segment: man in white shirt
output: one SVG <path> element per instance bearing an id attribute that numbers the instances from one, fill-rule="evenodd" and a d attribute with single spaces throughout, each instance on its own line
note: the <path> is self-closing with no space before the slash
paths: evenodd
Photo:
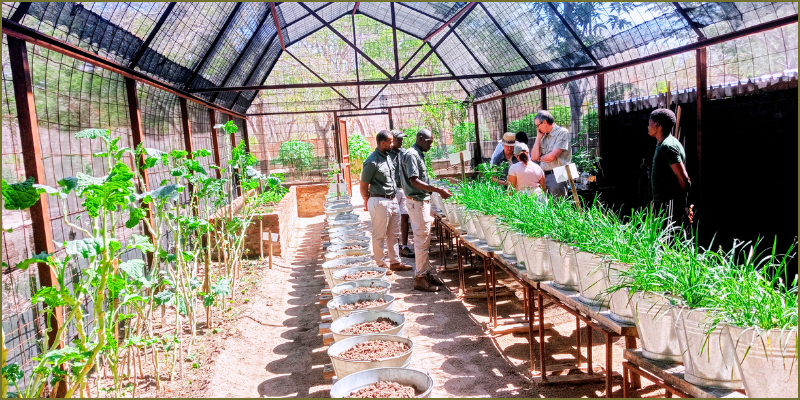
<path id="1" fill-rule="evenodd" d="M 545 174 L 545 189 L 554 196 L 567 196 L 567 181 L 558 184 L 553 173 L 553 168 L 566 165 L 571 162 L 571 158 L 570 135 L 567 129 L 559 126 L 555 124 L 553 116 L 546 110 L 541 110 L 535 117 L 534 122 L 536 125 L 538 134 L 531 149 L 531 159 L 538 162 Z"/>

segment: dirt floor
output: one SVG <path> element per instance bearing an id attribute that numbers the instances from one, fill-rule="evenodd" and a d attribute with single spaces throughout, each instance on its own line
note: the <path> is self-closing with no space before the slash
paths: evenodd
<path id="1" fill-rule="evenodd" d="M 321 266 L 323 259 L 321 236 L 325 217 L 300 218 L 291 261 L 276 258 L 273 270 L 252 267 L 246 277 L 245 296 L 239 296 L 238 307 L 231 308 L 228 315 L 216 319 L 220 327 L 210 332 L 201 328 L 193 356 L 199 366 L 184 371 L 184 379 L 168 380 L 168 374 L 162 373 L 163 392 L 156 395 L 150 375 L 146 386 L 138 389 L 137 397 L 328 397 L 332 382 L 323 378 L 323 369 L 330 361 L 319 331 L 321 305 L 316 302 L 325 284 Z M 487 328 L 488 316 L 485 299 L 457 300 L 458 278 L 456 271 L 440 272 L 448 290 L 437 293 L 423 293 L 412 290 L 413 276 L 411 270 L 388 276 L 392 283 L 392 294 L 398 297 L 392 309 L 404 314 L 407 319 L 405 333 L 415 344 L 410 367 L 428 372 L 435 380 L 434 397 L 600 397 L 605 395 L 603 383 L 559 386 L 537 386 L 531 378 L 528 333 L 493 336 Z M 551 304 L 545 308 L 545 321 L 555 325 L 546 335 L 549 365 L 571 363 L 575 360 L 576 318 Z M 500 319 L 523 315 L 522 292 L 518 289 L 517 296 L 499 300 L 498 313 Z M 593 357 L 596 367 L 604 358 L 604 337 L 596 332 L 593 336 Z M 663 397 L 663 391 L 643 380 L 644 389 L 632 392 L 633 397 Z M 614 345 L 614 371 L 620 372 L 624 341 L 620 338 Z M 467 274 L 467 287 L 483 282 L 482 271 L 474 270 Z M 367 233 L 370 228 L 369 216 L 360 205 L 357 209 Z M 513 280 L 498 273 L 500 280 L 513 290 L 518 286 Z M 621 379 L 616 379 L 613 397 L 621 397 Z M 586 326 L 581 329 L 585 364 Z M 440 259 L 434 255 L 431 259 L 434 265 L 439 267 Z M 403 259 L 407 263 L 413 263 L 414 259 Z M 455 264 L 452 257 L 447 264 Z"/>

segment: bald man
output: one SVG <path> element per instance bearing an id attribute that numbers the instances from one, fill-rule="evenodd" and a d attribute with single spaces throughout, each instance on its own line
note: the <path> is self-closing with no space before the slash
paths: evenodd
<path id="1" fill-rule="evenodd" d="M 439 291 L 443 283 L 441 279 L 437 277 L 429 262 L 430 234 L 431 226 L 434 220 L 431 214 L 430 201 L 430 193 L 436 192 L 446 199 L 452 195 L 448 190 L 430 185 L 424 158 L 424 153 L 430 150 L 433 140 L 431 132 L 426 129 L 421 129 L 417 134 L 415 144 L 401 156 L 401 182 L 406 196 L 408 212 L 414 235 L 415 268 L 414 289 L 419 291 L 432 292 Z"/>

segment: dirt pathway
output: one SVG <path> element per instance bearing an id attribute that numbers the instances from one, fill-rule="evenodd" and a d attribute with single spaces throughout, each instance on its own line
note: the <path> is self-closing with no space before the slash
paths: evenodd
<path id="1" fill-rule="evenodd" d="M 327 397 L 329 386 L 323 381 L 322 366 L 329 361 L 327 354 L 321 351 L 322 340 L 318 333 L 319 307 L 316 303 L 317 296 L 324 285 L 320 266 L 322 261 L 320 236 L 324 217 L 298 219 L 298 226 L 302 227 L 295 242 L 294 258 L 289 265 L 276 265 L 274 269 L 265 273 L 258 291 L 252 294 L 253 304 L 240 320 L 237 334 L 227 338 L 221 353 L 216 360 L 205 397 Z"/>

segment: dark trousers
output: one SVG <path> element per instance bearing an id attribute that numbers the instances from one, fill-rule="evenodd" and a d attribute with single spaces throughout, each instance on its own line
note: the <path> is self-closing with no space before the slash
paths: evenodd
<path id="1" fill-rule="evenodd" d="M 691 225 L 686 210 L 686 197 L 685 195 L 663 202 L 654 200 L 652 204 L 656 212 L 662 212 L 667 214 L 669 221 L 676 227 L 680 227 L 687 232 L 691 232 Z"/>

